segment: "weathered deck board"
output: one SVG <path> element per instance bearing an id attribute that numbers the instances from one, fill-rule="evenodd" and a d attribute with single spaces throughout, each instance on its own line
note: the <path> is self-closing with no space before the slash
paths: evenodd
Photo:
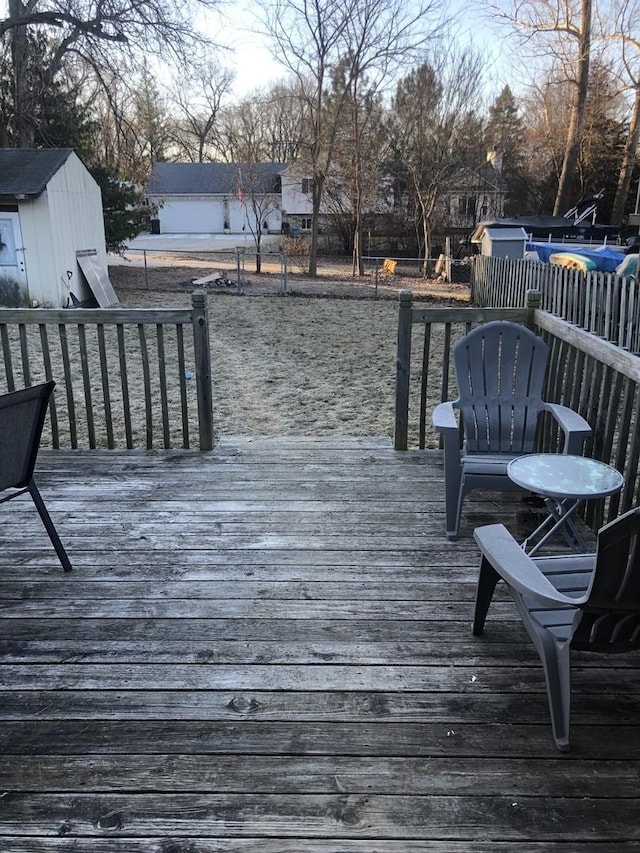
<path id="1" fill-rule="evenodd" d="M 396 454 L 378 439 L 227 439 L 214 452 L 43 452 L 38 467 L 41 489 L 75 567 L 65 576 L 27 499 L 3 506 L 0 538 L 0 850 L 7 853 L 419 853 L 597 853 L 640 850 L 638 772 L 640 768 L 640 681 L 636 658 L 575 657 L 571 753 L 562 756 L 553 747 L 540 665 L 506 595 L 498 595 L 482 639 L 470 636 L 470 623 L 478 558 L 470 533 L 474 525 L 502 519 L 520 529 L 535 517 L 517 500 L 478 495 L 469 501 L 459 542 L 449 544 L 444 535 L 442 464 L 438 453 Z"/>

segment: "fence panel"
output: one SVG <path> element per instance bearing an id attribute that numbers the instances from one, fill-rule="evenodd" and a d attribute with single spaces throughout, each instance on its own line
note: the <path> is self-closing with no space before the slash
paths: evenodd
<path id="1" fill-rule="evenodd" d="M 472 262 L 471 294 L 474 304 L 485 307 L 515 307 L 524 304 L 527 290 L 540 290 L 542 309 L 601 337 L 631 352 L 640 353 L 640 285 L 635 278 L 621 277 L 614 274 L 592 271 L 587 273 L 537 261 L 476 256 Z"/>

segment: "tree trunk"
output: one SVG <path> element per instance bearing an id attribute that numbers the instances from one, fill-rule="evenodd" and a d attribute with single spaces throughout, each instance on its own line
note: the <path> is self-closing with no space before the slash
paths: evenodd
<path id="1" fill-rule="evenodd" d="M 256 274 L 261 274 L 261 225 L 259 222 L 255 240 L 256 244 Z"/>
<path id="2" fill-rule="evenodd" d="M 309 264 L 308 273 L 311 277 L 315 277 L 317 273 L 318 239 L 318 234 L 319 218 L 324 180 L 321 175 L 316 174 L 313 178 L 312 189 L 312 211 L 311 234 L 311 239 L 309 255 Z"/>
<path id="3" fill-rule="evenodd" d="M 589 77 L 591 34 L 592 0 L 581 0 L 581 14 L 580 27 L 578 35 L 578 56 L 576 68 L 576 86 L 572 105 L 562 169 L 553 212 L 556 215 L 561 215 L 570 205 L 584 124 L 585 110 Z"/>
<path id="4" fill-rule="evenodd" d="M 635 96 L 623 158 L 619 174 L 618 181 L 611 219 L 611 225 L 622 225 L 627 199 L 629 193 L 638 145 L 640 141 L 640 85 L 635 88 Z"/>
<path id="5" fill-rule="evenodd" d="M 15 137 L 14 142 L 15 147 L 33 147 L 34 141 L 33 127 L 29 119 L 27 107 L 29 98 L 28 87 L 28 51 L 27 28 L 23 26 L 13 28 L 10 32 L 11 46 L 11 72 L 13 88 Z M 18 19 L 26 15 L 22 0 L 9 0 L 9 16 L 13 19 Z"/>
<path id="6" fill-rule="evenodd" d="M 352 275 L 361 277 L 364 273 L 363 252 L 363 237 L 362 204 L 361 169 L 359 162 L 356 166 L 354 217 L 353 256 Z"/>

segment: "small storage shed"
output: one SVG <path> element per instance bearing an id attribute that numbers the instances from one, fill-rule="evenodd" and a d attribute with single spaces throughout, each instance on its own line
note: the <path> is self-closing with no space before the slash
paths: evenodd
<path id="1" fill-rule="evenodd" d="M 107 261 L 101 192 L 98 185 L 72 149 L 0 149 L 0 305 L 4 307 L 69 307 L 79 304 L 95 304 L 94 293 L 101 307 L 117 300 L 108 282 Z M 101 291 L 106 282 L 107 297 Z"/>
<path id="2" fill-rule="evenodd" d="M 524 228 L 512 227 L 486 227 L 481 237 L 481 255 L 502 258 L 524 258 L 525 248 L 528 238 Z"/>

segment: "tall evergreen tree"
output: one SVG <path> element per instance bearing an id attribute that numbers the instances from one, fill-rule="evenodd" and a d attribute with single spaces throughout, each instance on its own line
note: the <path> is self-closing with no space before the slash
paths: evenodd
<path id="1" fill-rule="evenodd" d="M 0 103 L 3 119 L 0 129 L 0 146 L 5 147 L 21 147 L 28 143 L 28 147 L 73 147 L 83 159 L 91 159 L 93 152 L 92 141 L 94 126 L 81 84 L 74 81 L 71 73 L 58 73 L 53 80 L 49 78 L 46 70 L 50 65 L 54 47 L 43 33 L 34 34 L 26 33 L 24 37 L 24 58 L 22 87 L 17 91 L 10 61 L 0 61 Z M 6 59 L 9 51 L 6 45 L 1 59 Z"/>
<path id="2" fill-rule="evenodd" d="M 503 178 L 508 188 L 507 197 L 505 201 L 505 215 L 511 215 L 528 213 L 531 205 L 530 196 L 531 188 L 527 170 L 526 153 L 526 136 L 524 123 L 515 98 L 511 90 L 507 84 L 491 106 L 485 131 L 485 143 L 488 150 L 494 149 L 501 157 Z"/>

